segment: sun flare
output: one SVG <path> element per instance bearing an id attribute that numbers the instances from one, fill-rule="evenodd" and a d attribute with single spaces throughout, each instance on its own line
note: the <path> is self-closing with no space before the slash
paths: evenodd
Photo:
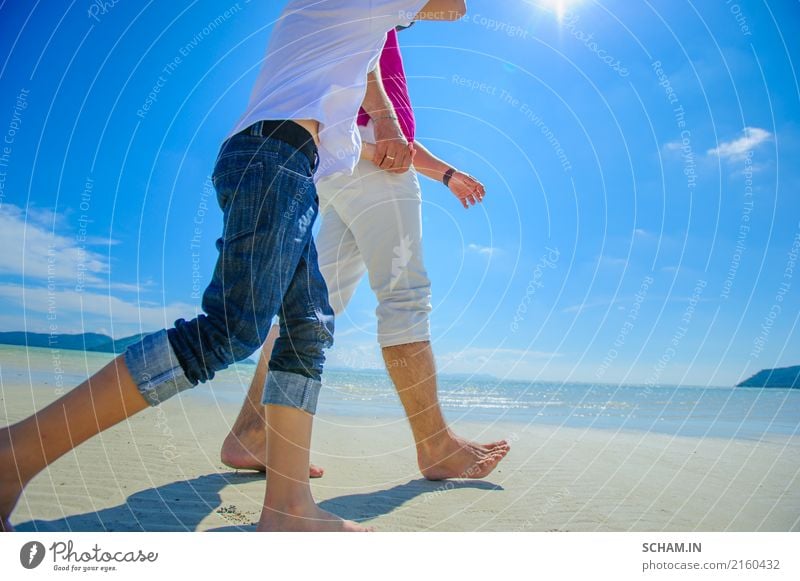
<path id="1" fill-rule="evenodd" d="M 565 16 L 572 8 L 581 3 L 582 0 L 541 0 L 541 5 L 555 14 L 559 22 L 562 22 Z"/>

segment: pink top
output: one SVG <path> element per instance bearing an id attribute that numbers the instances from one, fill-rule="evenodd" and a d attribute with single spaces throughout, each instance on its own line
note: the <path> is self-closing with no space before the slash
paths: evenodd
<path id="1" fill-rule="evenodd" d="M 413 142 L 415 134 L 415 120 L 407 85 L 401 52 L 399 47 L 396 29 L 388 32 L 386 42 L 381 54 L 379 63 L 384 89 L 397 114 L 399 123 L 404 135 L 409 142 Z M 370 118 L 364 110 L 360 109 L 358 119 L 358 126 L 366 126 Z"/>

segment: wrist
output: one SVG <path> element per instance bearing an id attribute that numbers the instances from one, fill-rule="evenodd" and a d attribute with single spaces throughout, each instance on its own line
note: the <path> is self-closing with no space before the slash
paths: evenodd
<path id="1" fill-rule="evenodd" d="M 399 140 L 406 141 L 405 137 L 402 131 L 399 127 L 393 127 L 385 126 L 387 127 L 376 126 L 374 133 L 376 142 Z"/>
<path id="2" fill-rule="evenodd" d="M 453 176 L 458 171 L 454 168 L 451 167 L 445 171 L 442 177 L 442 183 L 447 187 L 449 187 L 450 182 Z"/>
<path id="3" fill-rule="evenodd" d="M 397 115 L 390 113 L 383 114 L 379 114 L 374 116 L 369 116 L 375 122 L 389 120 L 397 122 L 398 120 Z"/>

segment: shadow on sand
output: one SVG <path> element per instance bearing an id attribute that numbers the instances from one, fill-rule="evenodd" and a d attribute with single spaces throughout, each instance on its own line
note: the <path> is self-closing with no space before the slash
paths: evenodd
<path id="1" fill-rule="evenodd" d="M 132 494 L 123 504 L 93 512 L 78 514 L 55 520 L 33 520 L 15 525 L 16 531 L 133 531 L 194 531 L 202 520 L 217 509 L 221 505 L 220 491 L 228 485 L 245 483 L 263 479 L 263 474 L 238 472 L 228 472 L 201 476 L 193 479 L 177 481 L 163 486 L 148 489 Z"/>
<path id="2" fill-rule="evenodd" d="M 121 505 L 92 512 L 74 515 L 55 520 L 33 520 L 15 525 L 16 531 L 73 531 L 77 532 L 110 531 L 134 532 L 141 531 L 194 531 L 205 518 L 219 508 L 221 503 L 220 492 L 225 486 L 247 483 L 264 479 L 263 474 L 240 472 L 230 472 L 201 476 L 193 479 L 180 481 L 134 493 Z M 341 496 L 320 502 L 321 507 L 348 520 L 367 521 L 392 512 L 414 498 L 424 495 L 435 495 L 458 489 L 503 490 L 500 486 L 476 480 L 432 482 L 424 479 L 419 479 L 385 490 Z M 220 527 L 210 530 L 217 532 L 254 530 L 256 526 L 243 524 Z"/>

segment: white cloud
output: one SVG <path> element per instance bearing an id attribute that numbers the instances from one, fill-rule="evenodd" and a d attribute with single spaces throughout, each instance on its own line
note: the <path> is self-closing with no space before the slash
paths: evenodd
<path id="1" fill-rule="evenodd" d="M 4 251 L 0 253 L 0 274 L 24 275 L 27 279 L 35 279 L 46 281 L 50 278 L 62 281 L 67 280 L 76 281 L 79 266 L 84 270 L 86 284 L 102 284 L 100 276 L 109 273 L 109 266 L 106 257 L 84 247 L 73 237 L 68 237 L 58 234 L 52 229 L 53 223 L 59 223 L 50 212 L 35 210 L 26 212 L 17 206 L 6 204 L 0 210 L 0 246 Z"/>
<path id="2" fill-rule="evenodd" d="M 109 282 L 110 265 L 107 256 L 91 248 L 116 245 L 118 241 L 106 238 L 88 236 L 83 240 L 56 232 L 56 228 L 63 230 L 65 226 L 64 217 L 47 209 L 29 208 L 25 210 L 11 204 L 4 204 L 0 210 L 0 247 L 5 251 L 0 253 L 0 274 L 23 276 L 29 284 L 36 282 L 72 286 L 81 285 L 87 288 L 116 290 L 127 292 L 138 292 L 146 285 Z"/>
<path id="3" fill-rule="evenodd" d="M 469 251 L 477 253 L 481 255 L 490 257 L 499 252 L 499 248 L 489 246 L 485 246 L 473 243 L 470 243 L 467 248 Z"/>
<path id="4" fill-rule="evenodd" d="M 628 267 L 629 261 L 627 258 L 610 256 L 608 255 L 599 256 L 596 263 L 599 268 L 605 268 L 603 269 L 613 268 Z"/>
<path id="5" fill-rule="evenodd" d="M 716 148 L 709 149 L 707 153 L 710 155 L 716 155 L 727 160 L 732 161 L 741 160 L 751 151 L 770 140 L 773 136 L 771 133 L 763 129 L 755 127 L 745 127 L 742 136 L 736 139 L 725 142 L 720 142 Z"/>
<path id="6" fill-rule="evenodd" d="M 151 303 L 126 301 L 108 294 L 86 291 L 81 293 L 73 291 L 53 290 L 42 287 L 26 287 L 21 284 L 0 284 L 0 302 L 12 308 L 4 308 L 7 328 L 34 331 L 46 331 L 47 313 L 53 314 L 52 322 L 58 325 L 58 332 L 94 332 L 100 328 L 113 329 L 113 334 L 117 337 L 140 332 L 152 331 L 169 326 L 178 318 L 192 318 L 196 312 L 196 306 L 184 303 L 173 303 L 166 305 Z M 15 309 L 20 315 L 13 315 Z"/>
<path id="7" fill-rule="evenodd" d="M 602 307 L 606 307 L 609 308 L 616 303 L 616 301 L 601 299 L 600 300 L 588 301 L 578 304 L 566 307 L 561 311 L 568 314 L 575 313 L 579 314 L 586 310 Z"/>

